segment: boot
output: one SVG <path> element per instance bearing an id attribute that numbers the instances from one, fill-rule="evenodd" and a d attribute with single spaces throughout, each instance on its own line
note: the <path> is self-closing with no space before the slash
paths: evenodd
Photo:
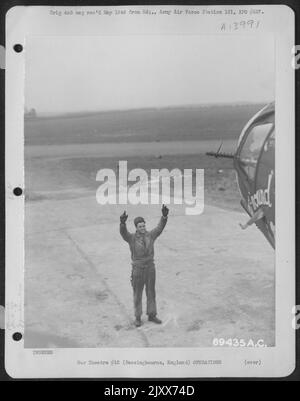
<path id="1" fill-rule="evenodd" d="M 140 327 L 142 324 L 141 318 L 136 318 L 135 322 L 134 323 L 136 327 Z"/>
<path id="2" fill-rule="evenodd" d="M 161 324 L 163 322 L 155 316 L 151 315 L 149 315 L 148 320 L 152 322 L 157 324 Z"/>

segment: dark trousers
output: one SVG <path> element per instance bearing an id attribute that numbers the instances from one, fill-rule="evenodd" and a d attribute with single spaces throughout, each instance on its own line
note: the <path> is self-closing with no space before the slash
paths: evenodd
<path id="1" fill-rule="evenodd" d="M 133 267 L 132 272 L 131 281 L 133 289 L 134 307 L 134 311 L 136 319 L 140 319 L 142 312 L 142 300 L 144 285 L 146 290 L 147 304 L 147 315 L 152 316 L 156 316 L 157 312 L 156 305 L 155 282 L 156 274 L 154 265 L 150 265 L 145 267 Z"/>

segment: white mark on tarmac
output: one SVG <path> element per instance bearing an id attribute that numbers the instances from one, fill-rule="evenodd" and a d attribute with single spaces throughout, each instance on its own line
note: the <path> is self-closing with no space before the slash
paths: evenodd
<path id="1" fill-rule="evenodd" d="M 165 318 L 162 324 L 158 325 L 152 324 L 148 326 L 143 328 L 143 332 L 148 331 L 155 329 L 159 327 L 165 327 L 168 325 L 172 325 L 178 328 L 179 326 L 177 318 L 178 318 L 177 315 L 173 314 L 169 315 L 168 316 L 166 319 Z"/>
<path id="2" fill-rule="evenodd" d="M 170 315 L 169 316 L 162 325 L 163 326 L 165 326 L 170 323 L 171 324 L 173 323 L 175 327 L 179 327 L 178 320 L 177 321 L 178 317 L 178 316 L 174 314 Z"/>

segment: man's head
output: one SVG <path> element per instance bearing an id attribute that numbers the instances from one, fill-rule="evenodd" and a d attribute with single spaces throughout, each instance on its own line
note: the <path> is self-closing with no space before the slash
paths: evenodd
<path id="1" fill-rule="evenodd" d="M 145 221 L 143 217 L 136 217 L 134 220 L 135 228 L 136 226 L 136 231 L 141 234 L 144 234 L 146 231 L 146 225 Z"/>

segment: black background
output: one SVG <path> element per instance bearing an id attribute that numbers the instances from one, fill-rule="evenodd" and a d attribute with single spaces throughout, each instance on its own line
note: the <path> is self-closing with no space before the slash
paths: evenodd
<path id="1" fill-rule="evenodd" d="M 180 1 L 133 1 L 129 2 L 113 1 L 62 1 L 52 0 L 50 1 L 5 1 L 0 3 L 0 45 L 5 46 L 5 16 L 8 9 L 14 6 L 38 5 L 61 6 L 83 6 L 154 5 L 226 5 L 277 4 L 285 4 L 291 7 L 295 11 L 296 24 L 295 45 L 300 44 L 299 27 L 300 1 L 294 0 L 280 2 L 274 1 L 224 1 L 190 1 L 186 2 Z M 260 381 L 300 381 L 300 371 L 299 367 L 300 363 L 300 329 L 297 332 L 297 344 L 296 348 L 297 364 L 296 370 L 289 377 L 278 379 L 267 378 L 263 379 L 246 379 L 240 378 L 220 379 L 168 379 L 156 378 L 144 380 L 142 379 L 91 379 L 98 381 L 97 393 L 97 397 L 103 398 L 104 393 L 104 388 L 109 386 L 144 387 L 151 385 L 193 385 L 195 388 L 195 395 L 187 398 L 199 398 L 203 394 L 201 388 L 203 383 L 197 383 L 204 381 L 239 381 L 243 380 Z M 5 106 L 5 70 L 0 70 L 0 182 L 0 289 L 0 305 L 5 305 L 5 190 Z M 299 144 L 299 139 L 297 135 L 299 131 L 299 112 L 300 104 L 299 100 L 300 70 L 296 70 L 296 150 L 296 183 L 299 183 L 299 161 L 297 157 L 300 151 Z M 296 225 L 297 229 L 296 240 L 296 253 L 297 271 L 296 280 L 297 298 L 295 304 L 300 305 L 299 290 L 300 285 L 298 237 L 299 217 L 299 185 L 296 185 Z M 4 363 L 4 330 L 0 330 L 0 381 L 20 381 L 9 377 L 5 372 Z M 72 381 L 72 379 L 57 379 L 54 381 Z"/>

